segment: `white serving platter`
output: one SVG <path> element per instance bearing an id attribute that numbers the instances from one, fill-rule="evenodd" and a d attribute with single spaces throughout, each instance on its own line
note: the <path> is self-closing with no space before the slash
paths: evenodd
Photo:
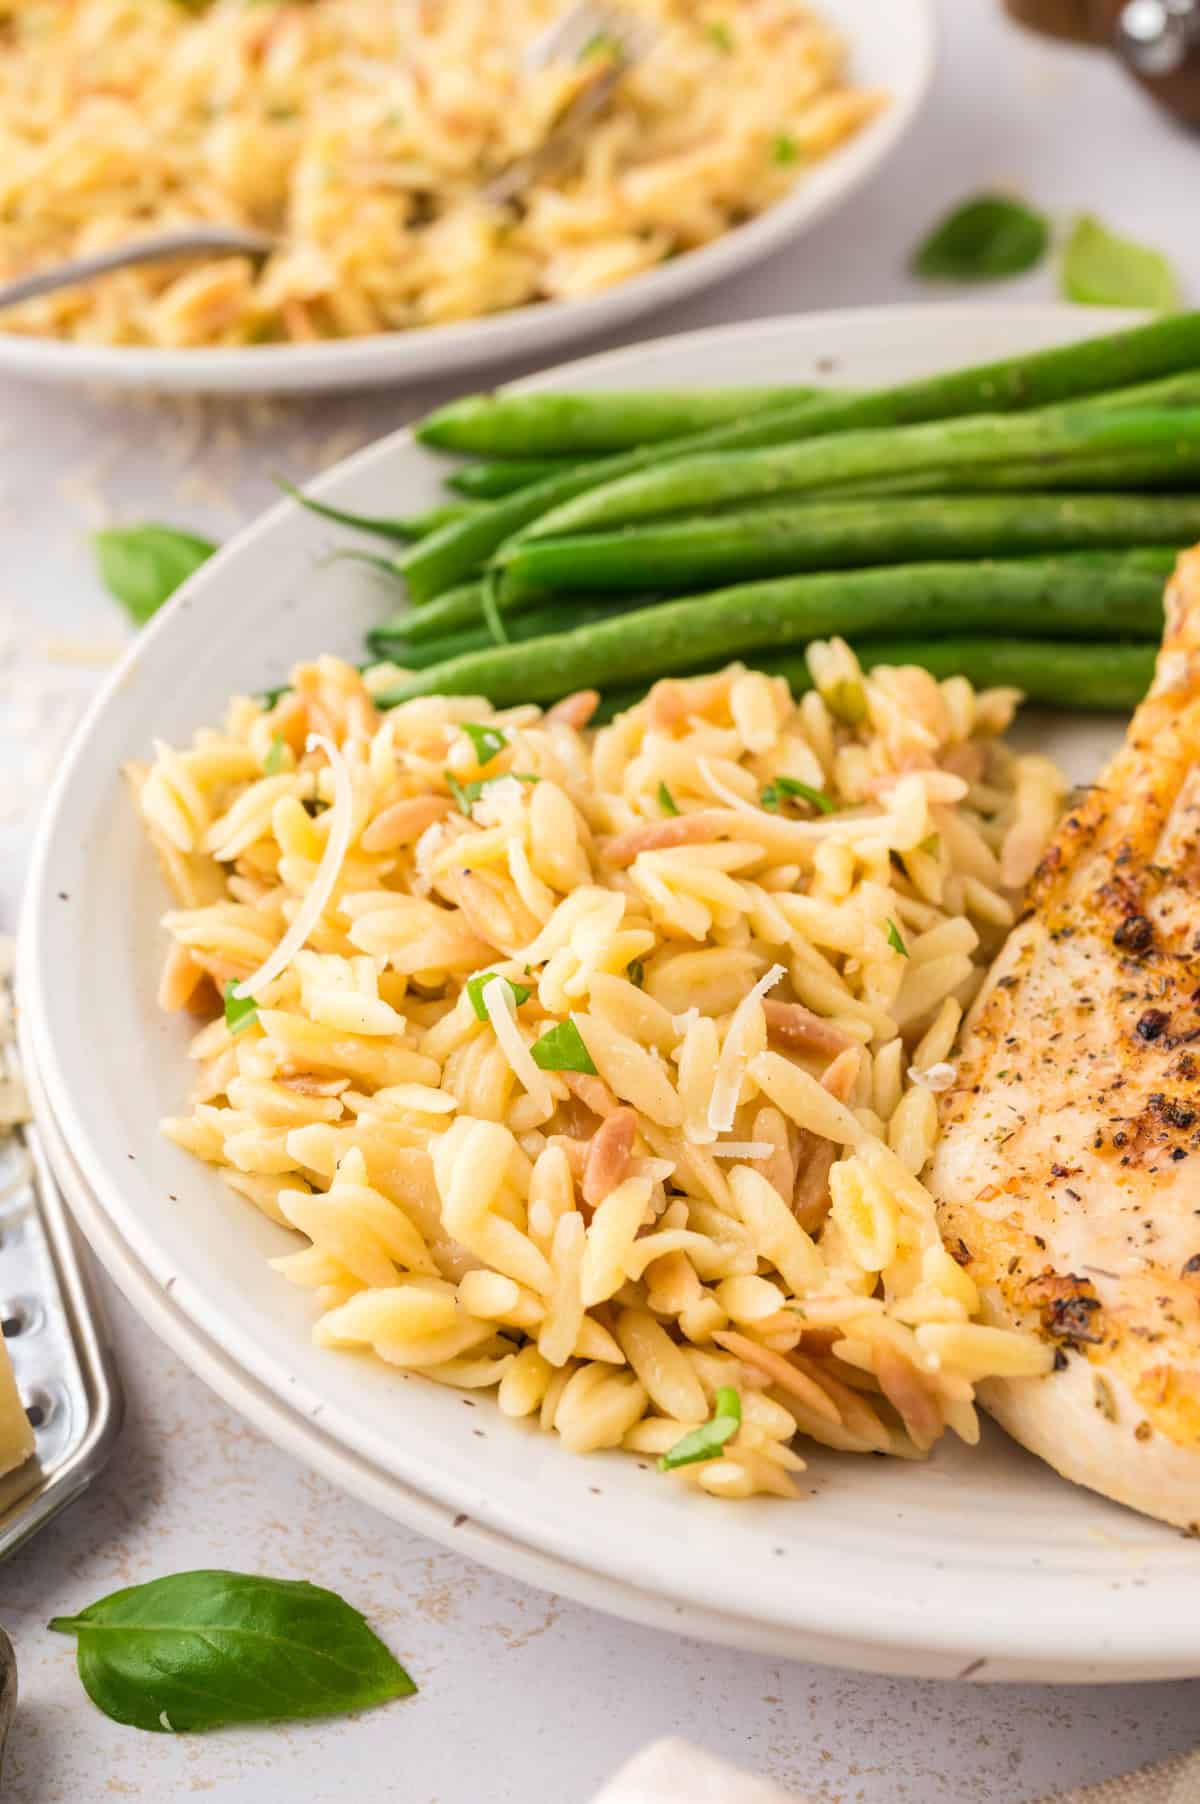
<path id="1" fill-rule="evenodd" d="M 62 384 L 89 383 L 162 391 L 272 393 L 360 389 L 403 380 L 424 380 L 538 356 L 612 331 L 632 319 L 690 297 L 789 244 L 849 199 L 889 158 L 918 113 L 931 84 L 936 52 L 934 0 L 822 0 L 822 14 L 840 29 L 850 47 L 850 75 L 859 86 L 886 89 L 892 100 L 876 119 L 821 162 L 777 205 L 704 247 L 596 295 L 576 300 L 531 305 L 463 323 L 308 344 L 199 349 L 115 347 L 0 333 L 0 374 Z"/>
<path id="2" fill-rule="evenodd" d="M 295 1243 L 157 1133 L 156 1119 L 179 1108 L 187 1086 L 186 1024 L 155 1012 L 163 889 L 121 784 L 120 765 L 219 717 L 228 693 L 272 684 L 295 658 L 330 650 L 355 656 L 366 627 L 390 605 L 365 573 L 344 564 L 315 568 L 330 530 L 285 501 L 206 565 L 142 636 L 92 708 L 67 758 L 42 826 L 22 924 L 20 980 L 27 1050 L 48 1109 L 43 1124 L 84 1231 L 136 1308 L 209 1382 L 281 1444 L 380 1509 L 501 1568 L 642 1621 L 773 1652 L 911 1674 L 1061 1680 L 1153 1678 L 1200 1674 L 1200 1546 L 1064 1483 L 993 1430 L 978 1450 L 944 1444 L 925 1465 L 814 1455 L 806 1500 L 727 1506 L 668 1484 L 645 1462 L 618 1455 L 580 1459 L 492 1407 L 358 1357 L 315 1350 L 309 1339 L 313 1303 L 267 1269 L 267 1258 Z M 871 384 L 1083 337 L 1126 318 L 1063 308 L 881 309 L 751 324 L 631 348 L 537 378 L 578 387 L 781 379 Z M 321 478 L 321 497 L 364 512 L 414 510 L 434 501 L 438 466 L 406 433 L 397 433 Z M 1118 737 L 1118 723 L 1043 714 L 1023 730 L 1084 779 Z"/>

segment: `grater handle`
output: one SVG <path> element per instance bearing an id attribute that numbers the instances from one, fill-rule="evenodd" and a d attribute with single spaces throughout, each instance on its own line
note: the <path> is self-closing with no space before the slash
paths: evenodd
<path id="1" fill-rule="evenodd" d="M 1153 78 L 1178 75 L 1200 50 L 1200 4 L 1195 0 L 1125 0 L 1113 27 L 1113 46 L 1136 75 Z"/>

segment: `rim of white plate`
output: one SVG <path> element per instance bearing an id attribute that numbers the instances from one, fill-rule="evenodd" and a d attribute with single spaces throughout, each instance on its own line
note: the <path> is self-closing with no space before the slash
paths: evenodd
<path id="1" fill-rule="evenodd" d="M 597 295 L 574 300 L 533 304 L 467 322 L 304 345 L 181 349 L 103 346 L 0 332 L 0 373 L 53 383 L 90 383 L 165 391 L 273 393 L 360 388 L 383 381 L 433 379 L 548 351 L 613 329 L 646 312 L 678 302 L 765 258 L 849 199 L 892 154 L 913 123 L 930 89 L 937 60 L 938 34 L 934 0 L 887 0 L 825 0 L 825 10 L 850 40 L 852 56 L 866 58 L 865 79 L 883 81 L 873 59 L 901 56 L 901 81 L 885 111 L 821 160 L 801 183 L 769 209 L 704 246 Z M 883 43 L 866 45 L 867 30 L 887 34 Z"/>
<path id="2" fill-rule="evenodd" d="M 1184 1676 L 1174 1664 L 1152 1673 L 1142 1664 L 1098 1673 L 1085 1663 L 1068 1676 L 1057 1658 L 1044 1663 L 977 1658 L 964 1663 L 959 1649 L 945 1653 L 791 1631 L 775 1632 L 756 1621 L 707 1611 L 694 1604 L 683 1609 L 660 1597 L 523 1544 L 408 1487 L 346 1447 L 241 1370 L 212 1338 L 190 1321 L 124 1243 L 73 1161 L 42 1086 L 28 1029 L 18 1028 L 24 1071 L 46 1155 L 75 1222 L 106 1271 L 142 1320 L 202 1381 L 280 1449 L 385 1516 L 487 1566 L 601 1612 L 669 1633 L 684 1633 L 713 1643 L 856 1670 L 972 1683 L 1061 1682 L 1066 1675 L 1079 1682 L 1169 1679 Z"/>
<path id="3" fill-rule="evenodd" d="M 1000 1579 L 1013 1573 L 938 1559 L 920 1567 L 919 1581 L 870 1549 L 857 1563 L 876 1589 L 850 1599 L 820 1561 L 806 1564 L 799 1617 L 794 1596 L 766 1571 L 740 1578 L 710 1564 L 708 1570 L 664 1580 L 665 1549 L 618 1540 L 589 1548 L 586 1569 L 597 1581 L 656 1595 L 681 1629 L 697 1612 L 735 1618 L 756 1645 L 787 1639 L 798 1654 L 837 1658 L 813 1641 L 849 1643 L 860 1663 L 869 1648 L 908 1651 L 905 1670 L 928 1670 L 926 1656 L 951 1657 L 997 1659 L 1011 1676 L 1075 1678 L 1159 1676 L 1200 1671 L 1200 1569 L 1174 1536 L 1104 1507 L 1116 1554 L 1104 1574 L 1043 1567 L 1021 1609 Z M 72 835 L 61 819 L 76 775 L 86 771 L 94 737 L 122 691 L 146 682 L 170 683 L 163 643 L 208 587 L 219 590 L 226 568 L 296 515 L 295 504 L 283 501 L 203 569 L 137 643 L 90 710 L 67 756 L 40 832 L 22 925 L 21 975 L 35 1057 L 64 1137 L 86 1183 L 124 1244 L 159 1286 L 173 1285 L 172 1305 L 199 1328 L 215 1311 L 185 1272 L 175 1270 L 124 1200 L 127 1173 L 110 1168 L 99 1154 L 63 1064 L 64 1040 L 48 1026 L 62 961 L 53 952 L 51 864 L 59 837 Z M 808 353 L 831 336 L 913 332 L 942 341 L 969 326 L 1036 340 L 1085 334 L 1096 326 L 1095 314 L 1064 308 L 901 308 L 753 323 L 630 348 L 579 365 L 594 377 L 655 357 L 705 355 L 736 338 L 764 339 L 778 354 L 787 338 L 804 340 Z M 379 1423 L 359 1421 L 343 1429 L 339 1442 L 445 1507 L 471 1515 L 497 1534 L 529 1546 L 531 1530 L 504 1496 L 485 1495 L 478 1482 L 447 1475 L 424 1449 L 398 1449 Z M 221 1345 L 255 1381 L 310 1418 L 325 1408 L 321 1395 L 254 1342 L 240 1322 L 219 1316 Z M 410 434 L 400 432 L 323 477 L 319 491 L 336 490 L 409 444 Z M 581 1566 L 579 1537 L 557 1519 L 537 1524 L 537 1557 Z M 545 373 L 527 387 L 562 381 L 562 370 Z M 710 1514 L 694 1525 L 702 1541 L 715 1521 Z M 1126 1553 L 1131 1548 L 1142 1560 L 1134 1580 Z M 1120 1623 L 1114 1628 L 1114 1590 L 1121 1592 Z"/>

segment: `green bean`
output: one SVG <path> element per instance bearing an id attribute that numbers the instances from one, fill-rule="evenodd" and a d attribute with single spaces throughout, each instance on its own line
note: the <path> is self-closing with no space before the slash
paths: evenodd
<path id="1" fill-rule="evenodd" d="M 1186 544 L 1200 538 L 1200 498 L 1129 494 L 1029 495 L 939 496 L 899 499 L 805 502 L 568 537 L 519 541 L 506 568 L 503 593 L 512 609 L 521 598 L 549 591 L 683 589 L 772 575 L 950 558 L 1009 556 L 1078 548 Z"/>
<path id="2" fill-rule="evenodd" d="M 553 699 L 576 688 L 629 682 L 837 633 L 848 638 L 886 633 L 901 625 L 916 636 L 988 630 L 1000 617 L 1014 633 L 1063 638 L 1148 637 L 1160 629 L 1162 586 L 1176 553 L 1158 549 L 1107 553 L 1077 552 L 1055 557 L 956 563 L 927 563 L 784 578 L 748 584 L 639 609 L 620 618 L 520 644 L 478 651 L 436 666 L 389 691 L 384 707 L 426 693 L 480 693 L 499 705 Z"/>
<path id="3" fill-rule="evenodd" d="M 447 487 L 472 499 L 490 500 L 506 496 L 534 483 L 579 467 L 582 459 L 558 457 L 500 460 L 467 464 L 452 472 L 446 479 Z"/>
<path id="4" fill-rule="evenodd" d="M 376 629 L 367 635 L 368 647 L 374 656 L 393 661 L 407 668 L 422 670 L 465 654 L 494 646 L 495 642 L 488 626 L 481 621 L 477 624 L 425 641 L 413 641 L 383 629 Z M 567 622 L 573 628 L 607 620 L 639 608 L 638 600 L 607 599 L 597 602 L 578 602 L 573 598 L 564 620 L 564 611 L 556 606 L 548 606 L 523 614 L 509 624 L 510 642 L 516 644 L 561 632 Z"/>
<path id="5" fill-rule="evenodd" d="M 835 438 L 733 453 L 709 453 L 670 463 L 590 491 L 542 516 L 521 542 L 658 517 L 704 510 L 754 498 L 834 489 L 840 484 L 935 470 L 945 480 L 992 465 L 1027 459 L 1050 472 L 1072 459 L 1146 453 L 1174 458 L 1182 474 L 1200 471 L 1200 409 L 1104 412 L 1094 404 L 1015 417 L 976 415 L 963 420 L 841 434 Z"/>
<path id="6" fill-rule="evenodd" d="M 906 639 L 857 641 L 853 648 L 864 670 L 883 665 L 917 665 L 939 679 L 963 675 L 977 687 L 1008 686 L 1020 689 L 1025 699 L 1061 708 L 1130 711 L 1143 697 L 1153 676 L 1158 647 L 1154 642 L 1091 643 L 966 637 L 926 641 Z M 754 667 L 786 678 L 795 697 L 814 687 L 803 654 L 756 658 Z M 606 690 L 592 724 L 602 724 L 645 698 L 646 687 Z"/>
<path id="7" fill-rule="evenodd" d="M 415 433 L 422 442 L 447 450 L 491 457 L 578 456 L 624 450 L 749 418 L 766 408 L 806 401 L 822 391 L 812 387 L 784 387 L 603 391 L 576 393 L 556 391 L 469 395 L 440 408 L 418 426 Z"/>
<path id="8" fill-rule="evenodd" d="M 290 483 L 283 482 L 279 485 L 307 511 L 338 523 L 385 538 L 407 542 L 415 541 L 463 521 L 481 510 L 478 503 L 467 501 L 454 502 L 434 507 L 421 514 L 407 517 L 368 516 L 340 508 L 308 495 Z"/>
<path id="9" fill-rule="evenodd" d="M 462 585 L 417 608 L 410 609 L 395 616 L 379 630 L 401 636 L 410 644 L 423 644 L 449 633 L 469 628 L 485 620 L 482 583 L 478 581 Z M 589 590 L 573 591 L 554 598 L 561 629 L 571 625 L 575 611 L 582 601 L 619 603 L 631 592 L 605 594 L 603 585 L 593 585 Z M 498 611 L 507 620 L 549 603 L 546 589 L 528 590 L 508 595 L 502 591 L 493 597 Z M 636 589 L 646 606 L 658 597 Z"/>
<path id="10" fill-rule="evenodd" d="M 940 679 L 956 675 L 966 676 L 977 688 L 1002 686 L 1020 689 L 1026 700 L 1068 709 L 1131 710 L 1142 699 L 1153 677 L 1158 643 L 1080 643 L 1038 640 L 955 637 L 932 641 L 896 640 L 865 642 L 855 648 L 864 666 L 916 664 Z M 759 667 L 787 678 L 795 694 L 812 685 L 803 659 L 781 657 L 762 660 Z"/>
<path id="11" fill-rule="evenodd" d="M 746 449 L 870 427 L 908 424 L 974 413 L 1030 409 L 1129 386 L 1200 366 L 1200 312 L 1167 316 L 1128 331 L 858 395 L 805 402 L 762 412 L 744 426 L 734 425 L 649 446 L 534 485 L 432 535 L 405 557 L 405 574 L 415 601 L 426 601 L 470 575 L 510 537 L 542 515 L 601 483 L 609 483 L 665 459 L 725 449 Z"/>

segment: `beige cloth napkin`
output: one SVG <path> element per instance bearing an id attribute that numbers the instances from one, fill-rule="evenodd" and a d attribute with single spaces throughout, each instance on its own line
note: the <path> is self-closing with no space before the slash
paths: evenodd
<path id="1" fill-rule="evenodd" d="M 680 1739 L 666 1739 L 653 1744 L 624 1766 L 598 1794 L 593 1804 L 803 1804 L 799 1794 L 743 1773 Z M 1074 1789 L 1042 1804 L 1200 1804 L 1200 1755 L 1200 1751 L 1095 1786 Z"/>

